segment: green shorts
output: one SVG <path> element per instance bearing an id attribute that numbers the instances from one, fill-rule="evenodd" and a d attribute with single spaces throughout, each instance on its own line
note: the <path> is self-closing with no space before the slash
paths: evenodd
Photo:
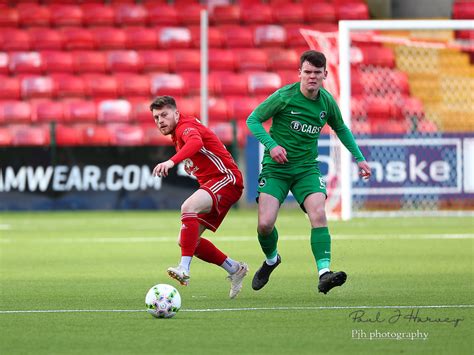
<path id="1" fill-rule="evenodd" d="M 295 168 L 287 169 L 283 164 L 280 168 L 264 166 L 260 174 L 258 182 L 258 193 L 265 193 L 273 196 L 279 200 L 282 205 L 290 190 L 303 211 L 304 209 L 303 203 L 308 195 L 319 192 L 324 193 L 327 197 L 326 188 L 326 184 L 317 166 L 300 168 Z"/>

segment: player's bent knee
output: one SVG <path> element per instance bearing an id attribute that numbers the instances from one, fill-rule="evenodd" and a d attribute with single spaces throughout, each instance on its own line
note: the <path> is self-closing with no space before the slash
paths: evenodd
<path id="1" fill-rule="evenodd" d="M 258 234 L 265 236 L 266 235 L 270 235 L 274 228 L 274 224 L 272 223 L 259 223 L 257 230 Z"/>

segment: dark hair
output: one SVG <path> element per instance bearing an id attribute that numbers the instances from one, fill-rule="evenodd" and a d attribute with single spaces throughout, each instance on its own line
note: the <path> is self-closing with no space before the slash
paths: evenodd
<path id="1" fill-rule="evenodd" d="M 175 99 L 173 97 L 169 96 L 158 96 L 150 105 L 150 111 L 152 111 L 155 109 L 161 109 L 164 107 L 168 106 L 174 109 L 176 109 L 177 108 Z"/>
<path id="2" fill-rule="evenodd" d="M 326 68 L 326 58 L 324 54 L 320 52 L 313 50 L 309 50 L 302 53 L 302 54 L 300 58 L 300 68 L 301 68 L 304 62 L 307 61 L 315 67 L 319 68 L 322 67 Z"/>

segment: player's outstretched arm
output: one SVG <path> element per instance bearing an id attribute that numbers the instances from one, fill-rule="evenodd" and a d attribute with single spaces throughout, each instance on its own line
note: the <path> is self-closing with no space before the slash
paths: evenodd
<path id="1" fill-rule="evenodd" d="M 175 166 L 175 163 L 171 160 L 167 160 L 167 161 L 157 164 L 153 171 L 153 175 L 161 177 L 165 177 L 168 176 L 168 171 Z"/>

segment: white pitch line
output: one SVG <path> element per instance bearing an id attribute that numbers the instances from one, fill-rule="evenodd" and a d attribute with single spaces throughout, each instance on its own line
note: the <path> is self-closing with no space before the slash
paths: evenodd
<path id="1" fill-rule="evenodd" d="M 9 230 L 11 229 L 11 225 L 7 224 L 0 224 L 0 230 Z"/>
<path id="2" fill-rule="evenodd" d="M 417 308 L 424 309 L 463 308 L 474 308 L 474 305 L 466 305 L 398 305 L 372 306 L 368 305 L 356 306 L 334 306 L 294 307 L 259 307 L 237 308 L 227 308 L 205 309 L 183 309 L 179 312 L 221 312 L 244 311 L 264 311 L 287 310 L 302 310 L 306 311 L 311 310 L 340 310 L 363 309 L 413 309 Z M 112 312 L 146 312 L 146 309 L 136 310 L 90 310 L 85 309 L 81 310 L 6 310 L 0 311 L 0 314 L 13 314 L 36 313 L 76 313 L 99 312 L 103 313 Z"/>

